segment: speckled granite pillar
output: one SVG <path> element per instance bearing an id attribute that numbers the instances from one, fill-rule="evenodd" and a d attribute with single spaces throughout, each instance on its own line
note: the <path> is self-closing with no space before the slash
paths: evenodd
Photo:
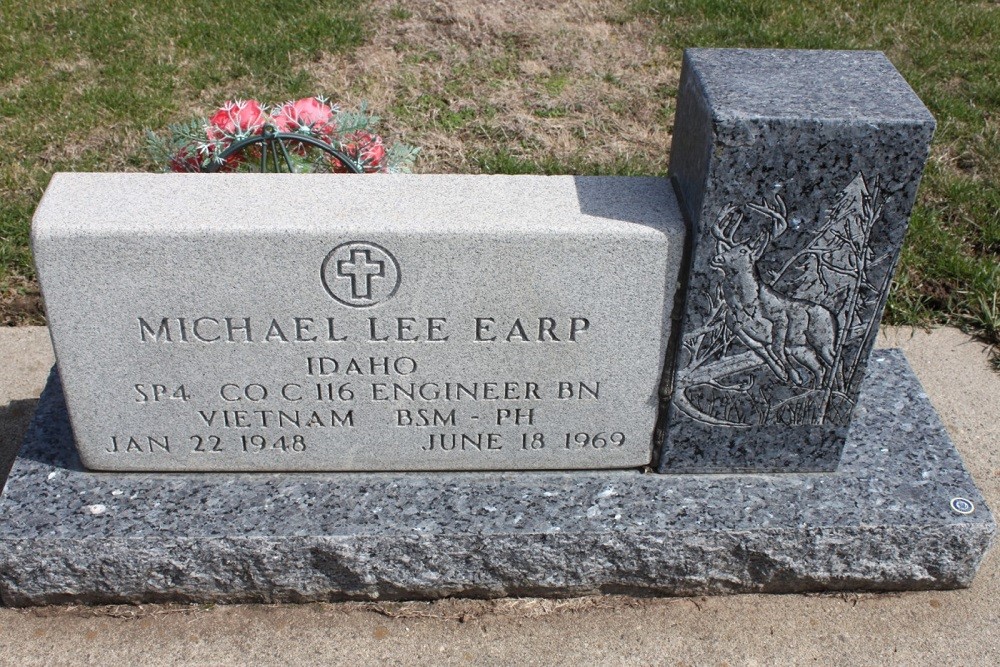
<path id="1" fill-rule="evenodd" d="M 669 170 L 691 227 L 690 270 L 674 375 L 664 388 L 671 398 L 661 426 L 663 442 L 659 464 L 660 472 L 829 471 L 837 466 L 885 303 L 934 127 L 934 119 L 891 63 L 878 52 L 694 49 L 685 52 Z"/>

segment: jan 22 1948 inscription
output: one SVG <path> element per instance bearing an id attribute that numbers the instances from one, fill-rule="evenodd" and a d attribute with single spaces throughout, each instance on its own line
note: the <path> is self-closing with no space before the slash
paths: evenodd
<path id="1" fill-rule="evenodd" d="M 607 468 L 648 465 L 673 296 L 680 264 L 683 227 L 673 194 L 663 179 L 420 177 L 354 178 L 254 175 L 209 179 L 197 176 L 72 174 L 56 177 L 35 217 L 34 245 L 78 449 L 87 467 L 112 470 L 469 470 Z M 305 186 L 309 197 L 288 197 Z"/>

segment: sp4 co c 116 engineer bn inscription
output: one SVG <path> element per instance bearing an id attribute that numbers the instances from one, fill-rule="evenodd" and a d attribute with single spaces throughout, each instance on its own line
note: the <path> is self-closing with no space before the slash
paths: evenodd
<path id="1" fill-rule="evenodd" d="M 701 423 L 734 427 L 774 424 L 848 424 L 861 371 L 862 352 L 878 324 L 877 311 L 891 277 L 892 259 L 889 253 L 876 257 L 869 244 L 872 229 L 882 216 L 885 197 L 877 177 L 870 179 L 859 173 L 842 189 L 812 233 L 796 219 L 789 220 L 786 203 L 780 195 L 741 207 L 731 204 L 723 208 L 711 227 L 715 245 L 707 261 L 709 307 L 691 323 L 681 345 L 674 405 L 685 414 Z M 775 240 L 790 229 L 807 237 L 790 250 Z"/>

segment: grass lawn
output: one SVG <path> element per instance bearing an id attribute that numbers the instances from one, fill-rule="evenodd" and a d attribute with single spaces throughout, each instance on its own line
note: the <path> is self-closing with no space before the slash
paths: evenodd
<path id="1" fill-rule="evenodd" d="M 226 98 L 241 96 L 276 102 L 317 92 L 352 106 L 366 100 L 383 116 L 386 133 L 423 148 L 418 172 L 663 174 L 666 170 L 681 51 L 684 46 L 882 49 L 937 117 L 938 129 L 888 310 L 891 322 L 922 325 L 940 321 L 967 326 L 994 344 L 1000 343 L 1000 4 L 933 0 L 786 2 L 771 0 L 599 0 L 583 3 L 486 3 L 464 0 L 437 3 L 342 0 L 321 3 L 188 0 L 180 3 L 113 2 L 55 0 L 47 3 L 5 3 L 0 11 L 0 178 L 0 321 L 9 324 L 43 322 L 27 241 L 30 217 L 52 172 L 63 170 L 150 170 L 141 131 L 212 112 Z"/>

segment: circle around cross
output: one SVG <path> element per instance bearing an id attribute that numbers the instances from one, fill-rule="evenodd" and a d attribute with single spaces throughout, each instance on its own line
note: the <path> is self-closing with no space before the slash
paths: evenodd
<path id="1" fill-rule="evenodd" d="M 337 245 L 324 259 L 321 269 L 321 276 L 324 287 L 335 300 L 347 306 L 361 308 L 373 306 L 388 300 L 397 292 L 400 283 L 401 275 L 398 260 L 385 248 L 369 241 L 354 241 Z"/>

